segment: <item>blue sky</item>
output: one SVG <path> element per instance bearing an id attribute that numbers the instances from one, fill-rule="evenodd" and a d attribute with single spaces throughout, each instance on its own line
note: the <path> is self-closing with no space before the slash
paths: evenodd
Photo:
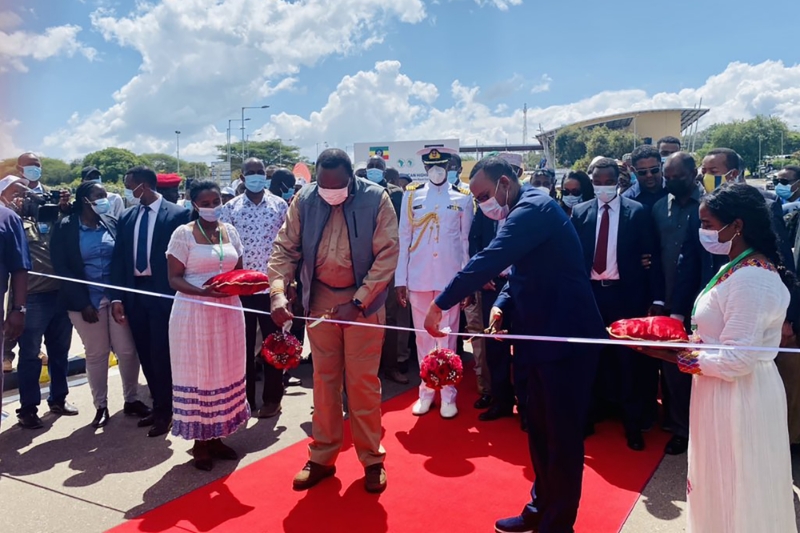
<path id="1" fill-rule="evenodd" d="M 182 130 L 182 155 L 191 159 L 212 161 L 215 143 L 224 142 L 227 119 L 240 116 L 240 106 L 270 104 L 270 110 L 249 112 L 248 132 L 261 138 L 290 138 L 308 153 L 318 141 L 343 146 L 359 141 L 458 136 L 463 142 L 521 140 L 521 105 L 528 103 L 531 132 L 541 122 L 545 129 L 587 116 L 628 109 L 694 104 L 701 95 L 713 111 L 707 121 L 746 118 L 756 113 L 772 113 L 800 125 L 800 48 L 794 38 L 800 7 L 796 0 L 763 0 L 757 3 L 731 0 L 720 10 L 717 2 L 677 0 L 661 5 L 622 0 L 612 2 L 509 0 L 310 0 L 290 3 L 277 0 L 166 0 L 138 6 L 133 0 L 26 0 L 23 7 L 10 0 L 0 0 L 0 84 L 6 94 L 0 107 L 0 157 L 25 149 L 69 159 L 112 144 L 139 151 L 174 151 L 174 129 Z M 114 95 L 140 73 L 145 73 L 115 100 Z M 223 16 L 210 14 L 214 6 L 225 10 Z"/>

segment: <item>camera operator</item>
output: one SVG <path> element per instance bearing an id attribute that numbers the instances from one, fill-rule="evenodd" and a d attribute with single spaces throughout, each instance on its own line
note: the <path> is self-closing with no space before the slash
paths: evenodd
<path id="1" fill-rule="evenodd" d="M 72 326 L 65 307 L 58 300 L 59 282 L 54 279 L 29 274 L 26 321 L 24 330 L 19 339 L 18 381 L 21 407 L 17 412 L 19 425 L 27 429 L 40 429 L 43 424 L 37 413 L 41 398 L 39 383 L 42 365 L 40 357 L 42 341 L 46 343 L 48 354 L 48 369 L 51 381 L 48 402 L 50 411 L 58 415 L 78 415 L 78 410 L 66 401 L 67 393 L 68 356 L 72 335 Z M 33 272 L 43 274 L 54 274 L 50 254 L 50 231 L 62 214 L 69 211 L 69 191 L 53 192 L 41 184 L 41 162 L 35 154 L 25 153 L 18 158 L 17 170 L 30 182 L 23 201 L 16 203 L 22 218 L 31 258 Z"/>

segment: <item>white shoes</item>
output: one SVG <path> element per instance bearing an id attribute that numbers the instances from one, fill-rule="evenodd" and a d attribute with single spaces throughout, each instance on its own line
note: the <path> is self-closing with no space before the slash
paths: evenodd
<path id="1" fill-rule="evenodd" d="M 425 399 L 419 398 L 416 402 L 412 408 L 412 414 L 416 416 L 421 416 L 429 412 L 433 401 L 432 399 Z"/>
<path id="2" fill-rule="evenodd" d="M 442 402 L 440 409 L 440 414 L 443 418 L 447 419 L 454 418 L 458 413 L 457 407 L 455 403 L 446 402 Z"/>

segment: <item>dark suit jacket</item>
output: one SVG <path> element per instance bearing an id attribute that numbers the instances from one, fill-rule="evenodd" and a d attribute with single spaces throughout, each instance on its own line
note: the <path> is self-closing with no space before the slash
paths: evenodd
<path id="1" fill-rule="evenodd" d="M 52 231 L 50 253 L 55 275 L 76 279 L 85 280 L 85 267 L 80 248 L 80 215 L 72 214 L 62 218 Z M 59 300 L 69 311 L 80 311 L 91 305 L 88 285 L 71 282 L 61 282 L 59 290 Z M 110 216 L 100 215 L 100 223 L 107 228 L 112 237 L 116 239 L 117 220 Z"/>
<path id="2" fill-rule="evenodd" d="M 512 269 L 508 282 L 495 303 L 512 317 L 512 333 L 526 335 L 606 338 L 606 334 L 582 260 L 582 249 L 575 230 L 561 207 L 547 195 L 526 185 L 522 190 L 505 223 L 488 246 L 470 260 L 436 299 L 437 305 L 443 309 L 450 309 L 469 295 L 478 291 L 510 265 Z M 531 362 L 546 362 L 568 357 L 579 357 L 588 353 L 588 346 L 575 344 L 527 341 L 514 343 L 516 356 Z"/>
<path id="3" fill-rule="evenodd" d="M 630 299 L 626 302 L 619 302 L 632 317 L 644 316 L 653 301 L 664 301 L 664 285 L 663 268 L 660 257 L 660 248 L 656 239 L 650 214 L 639 202 L 620 196 L 620 212 L 617 239 L 617 262 L 621 286 Z M 583 247 L 583 264 L 587 274 L 591 275 L 594 261 L 599 208 L 597 199 L 574 206 L 571 217 Z M 645 253 L 651 255 L 651 265 L 648 270 L 642 266 L 642 257 Z"/>
<path id="4" fill-rule="evenodd" d="M 471 257 L 477 254 L 489 245 L 496 236 L 498 223 L 484 215 L 482 210 L 478 209 L 474 216 L 469 235 L 469 253 Z"/>
<path id="5" fill-rule="evenodd" d="M 703 248 L 699 240 L 699 231 L 700 225 L 699 214 L 694 214 L 689 223 L 689 227 L 696 229 L 687 232 L 687 237 L 682 246 L 678 262 L 674 292 L 672 299 L 673 307 L 672 312 L 689 318 L 696 298 L 721 267 L 729 261 L 728 256 L 712 255 Z M 772 216 L 773 230 L 778 238 L 778 250 L 784 258 L 787 269 L 794 271 L 796 266 L 792 260 L 792 244 L 789 240 L 788 233 L 783 218 L 782 206 L 775 195 L 769 191 L 760 190 L 766 201 Z M 796 315 L 797 303 L 797 295 L 793 294 L 792 303 L 788 314 L 791 318 Z"/>
<path id="6" fill-rule="evenodd" d="M 150 265 L 152 273 L 153 291 L 163 294 L 174 295 L 175 291 L 169 286 L 166 252 L 172 234 L 180 226 L 189 222 L 191 211 L 162 199 L 155 225 L 150 254 Z M 112 285 L 128 288 L 135 288 L 134 265 L 134 229 L 140 206 L 134 206 L 124 211 L 119 220 L 117 227 L 117 237 L 112 260 L 111 273 Z M 132 304 L 132 293 L 121 291 L 112 291 L 112 301 L 122 301 L 126 307 Z"/>
<path id="7" fill-rule="evenodd" d="M 403 189 L 395 185 L 389 183 L 384 179 L 379 185 L 383 186 L 386 190 L 389 195 L 391 203 L 395 209 L 397 215 L 398 223 L 401 215 L 402 201 L 404 192 Z"/>

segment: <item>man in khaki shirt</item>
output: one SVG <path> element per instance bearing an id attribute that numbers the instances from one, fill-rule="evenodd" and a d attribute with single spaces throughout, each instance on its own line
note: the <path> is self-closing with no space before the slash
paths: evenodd
<path id="1" fill-rule="evenodd" d="M 354 176 L 351 162 L 346 153 L 337 149 L 323 151 L 316 162 L 317 182 L 301 190 L 289 208 L 285 222 L 277 237 L 269 264 L 272 318 L 280 328 L 294 317 L 285 291 L 299 277 L 303 291 L 303 307 L 309 317 L 326 317 L 332 320 L 369 324 L 385 324 L 384 304 L 399 255 L 397 218 L 389 197 L 382 187 Z M 370 492 L 382 492 L 386 486 L 386 473 L 383 465 L 385 452 L 381 444 L 381 385 L 378 376 L 384 332 L 381 328 L 357 326 L 353 327 L 323 321 L 307 330 L 314 358 L 314 413 L 312 417 L 312 442 L 309 446 L 309 461 L 293 481 L 294 490 L 307 490 L 336 472 L 334 464 L 342 445 L 343 431 L 342 395 L 343 380 L 346 376 L 353 442 L 361 462 L 365 468 L 365 489 Z"/>

